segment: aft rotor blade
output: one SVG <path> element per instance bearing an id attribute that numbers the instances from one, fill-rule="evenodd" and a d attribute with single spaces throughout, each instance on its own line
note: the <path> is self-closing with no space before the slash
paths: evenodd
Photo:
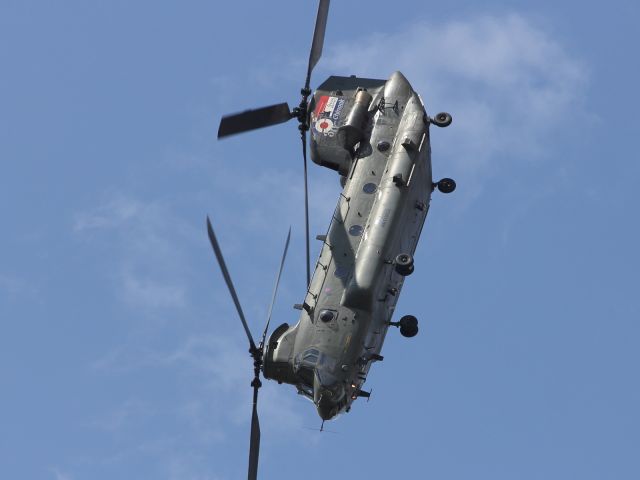
<path id="1" fill-rule="evenodd" d="M 254 390 L 254 399 L 251 426 L 251 428 L 248 474 L 248 480 L 257 480 L 257 474 L 259 457 L 260 437 L 260 429 L 257 411 L 257 387 Z"/>
<path id="2" fill-rule="evenodd" d="M 310 83 L 311 73 L 321 56 L 322 52 L 327 22 L 330 0 L 320 0 L 317 14 L 316 21 L 310 54 L 308 67 L 305 85 L 305 89 L 309 89 Z"/>
<path id="3" fill-rule="evenodd" d="M 209 239 L 217 259 L 226 283 L 233 300 L 249 341 L 250 345 L 250 351 L 254 353 L 257 349 L 249 329 L 234 287 L 232 281 L 225 263 L 223 255 L 213 230 L 209 217 L 207 215 L 207 226 Z"/>
<path id="4" fill-rule="evenodd" d="M 218 132 L 218 138 L 224 137 L 285 122 L 292 118 L 291 112 L 287 103 L 278 104 L 242 112 L 226 116 L 221 119 Z"/>
<path id="5" fill-rule="evenodd" d="M 262 337 L 261 343 L 261 347 L 263 347 L 265 343 L 266 336 L 270 322 L 271 317 L 277 293 L 278 288 L 286 257 L 289 245 L 291 233 L 291 228 L 289 228 L 281 261 L 279 269 L 274 287 L 271 301 L 268 312 L 267 320 Z"/>
<path id="6" fill-rule="evenodd" d="M 306 146 L 307 144 L 306 130 L 302 130 L 301 133 L 303 155 L 304 171 L 304 184 L 305 206 L 305 224 L 306 246 L 306 268 L 307 288 L 309 288 L 310 282 L 310 252 L 309 229 L 309 219 L 308 196 L 308 187 L 307 164 Z"/>

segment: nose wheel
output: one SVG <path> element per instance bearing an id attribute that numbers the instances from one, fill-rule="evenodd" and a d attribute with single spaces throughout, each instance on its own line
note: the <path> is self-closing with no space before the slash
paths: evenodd
<path id="1" fill-rule="evenodd" d="M 418 321 L 416 317 L 412 315 L 405 315 L 397 322 L 389 322 L 389 325 L 399 327 L 401 335 L 408 338 L 413 337 L 418 333 Z"/>

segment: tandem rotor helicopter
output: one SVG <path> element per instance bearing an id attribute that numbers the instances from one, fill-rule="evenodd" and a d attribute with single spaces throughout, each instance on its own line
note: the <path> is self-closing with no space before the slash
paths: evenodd
<path id="1" fill-rule="evenodd" d="M 248 479 L 257 479 L 260 436 L 257 403 L 261 371 L 265 378 L 292 385 L 314 403 L 323 422 L 350 410 L 353 400 L 371 395 L 362 389 L 372 363 L 383 360 L 381 350 L 389 326 L 397 326 L 404 337 L 414 337 L 418 331 L 417 319 L 410 315 L 391 321 L 404 280 L 414 269 L 413 257 L 428 210 L 432 191 L 436 188 L 445 194 L 455 190 L 455 182 L 448 178 L 432 182 L 429 126 L 447 127 L 453 119 L 447 112 L 429 117 L 421 99 L 401 72 L 395 72 L 386 80 L 333 76 L 324 81 L 310 98 L 311 73 L 321 56 L 330 0 L 320 0 L 316 20 L 305 83 L 299 105 L 293 109 L 282 103 L 223 117 L 217 134 L 220 138 L 297 119 L 301 138 L 304 169 L 307 291 L 302 304 L 294 306 L 300 310 L 300 318 L 293 327 L 284 322 L 267 337 L 271 314 L 290 239 L 289 230 L 264 330 L 258 345 L 253 339 L 209 218 L 207 224 L 209 239 L 249 341 L 249 351 L 254 361 L 253 398 Z M 323 244 L 312 278 L 310 274 L 307 170 L 307 131 L 311 131 L 310 150 L 312 162 L 338 172 L 343 189 L 326 234 L 317 237 Z"/>

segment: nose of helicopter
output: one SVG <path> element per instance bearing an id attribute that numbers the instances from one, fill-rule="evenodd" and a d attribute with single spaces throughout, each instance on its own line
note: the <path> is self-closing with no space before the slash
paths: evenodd
<path id="1" fill-rule="evenodd" d="M 318 414 L 322 420 L 329 420 L 333 418 L 337 413 L 336 405 L 332 403 L 326 401 L 322 402 L 322 401 L 316 404 Z"/>
<path id="2" fill-rule="evenodd" d="M 322 382 L 317 372 L 314 376 L 314 383 L 313 387 L 314 395 L 314 400 L 318 413 L 322 420 L 328 420 L 336 416 L 340 409 L 339 403 L 344 395 L 344 387 L 340 382 L 336 381 L 330 383 Z"/>

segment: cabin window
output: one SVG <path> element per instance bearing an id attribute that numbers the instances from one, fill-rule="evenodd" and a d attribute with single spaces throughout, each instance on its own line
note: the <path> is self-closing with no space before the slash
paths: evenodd
<path id="1" fill-rule="evenodd" d="M 360 225 L 354 224 L 356 225 L 352 225 L 349 229 L 349 234 L 353 236 L 359 236 L 361 235 L 363 231 L 363 227 Z"/>
<path id="2" fill-rule="evenodd" d="M 297 374 L 303 385 L 305 385 L 312 389 L 313 383 L 313 369 L 306 366 L 301 366 L 298 371 Z"/>
<path id="3" fill-rule="evenodd" d="M 304 364 L 310 365 L 314 365 L 317 363 L 319 355 L 319 351 L 316 349 L 310 349 L 305 352 L 303 356 L 303 360 Z"/>
<path id="4" fill-rule="evenodd" d="M 376 192 L 377 188 L 377 185 L 373 183 L 366 183 L 363 187 L 363 192 L 368 194 L 372 194 Z"/>
<path id="5" fill-rule="evenodd" d="M 322 310 L 321 312 L 320 310 L 319 318 L 321 321 L 326 323 L 329 322 L 335 318 L 335 312 L 331 310 Z"/>
<path id="6" fill-rule="evenodd" d="M 390 146 L 389 142 L 385 141 L 379 141 L 377 145 L 377 149 L 382 152 L 389 150 Z"/>
<path id="7" fill-rule="evenodd" d="M 313 389 L 311 386 L 303 384 L 298 384 L 297 386 L 298 388 L 298 392 L 303 395 L 311 399 L 313 399 Z"/>
<path id="8" fill-rule="evenodd" d="M 319 350 L 315 348 L 311 348 L 302 353 L 298 355 L 294 358 L 294 370 L 297 373 L 304 368 L 312 370 L 318 362 L 320 355 L 321 357 Z"/>

